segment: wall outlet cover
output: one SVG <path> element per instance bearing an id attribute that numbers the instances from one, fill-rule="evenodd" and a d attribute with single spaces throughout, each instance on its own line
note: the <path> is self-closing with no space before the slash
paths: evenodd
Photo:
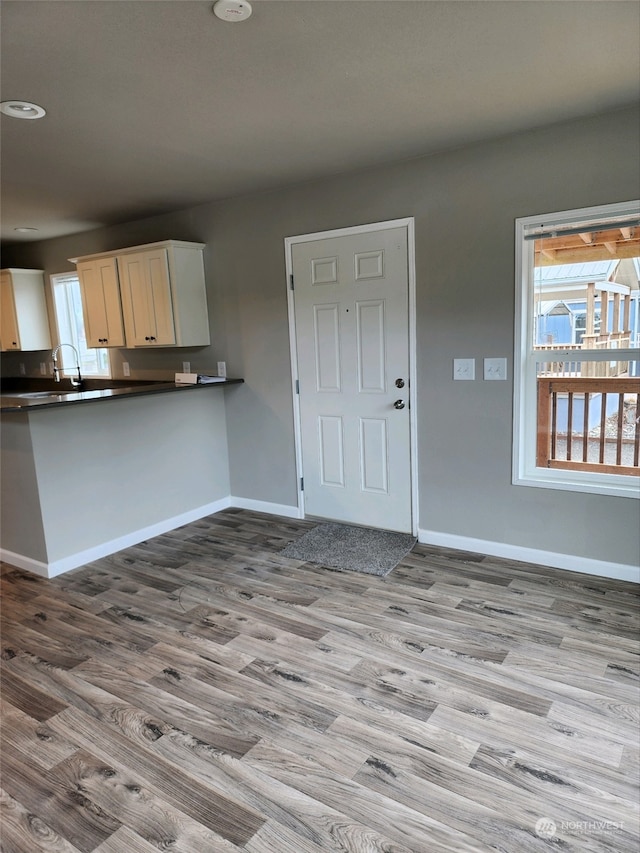
<path id="1" fill-rule="evenodd" d="M 226 362 L 222 361 L 218 361 L 217 364 L 217 375 L 220 377 L 226 377 Z"/>
<path id="2" fill-rule="evenodd" d="M 123 362 L 122 364 L 123 374 L 126 378 L 130 376 L 130 367 L 128 362 Z"/>

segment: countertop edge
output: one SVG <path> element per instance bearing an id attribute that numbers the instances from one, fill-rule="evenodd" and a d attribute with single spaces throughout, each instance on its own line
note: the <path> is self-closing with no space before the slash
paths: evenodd
<path id="1" fill-rule="evenodd" d="M 92 391 L 78 393 L 95 394 L 95 396 L 78 398 L 77 394 L 67 392 L 64 399 L 56 399 L 44 398 L 28 399 L 15 397 L 9 392 L 0 395 L 0 414 L 25 413 L 47 409 L 102 402 L 110 400 L 144 396 L 156 394 L 183 392 L 213 388 L 224 388 L 230 385 L 244 384 L 244 378 L 229 378 L 222 382 L 196 384 L 190 385 L 177 385 L 172 382 L 159 382 L 155 384 L 148 384 L 137 388 L 131 386 L 108 389 L 102 389 L 98 392 Z"/>

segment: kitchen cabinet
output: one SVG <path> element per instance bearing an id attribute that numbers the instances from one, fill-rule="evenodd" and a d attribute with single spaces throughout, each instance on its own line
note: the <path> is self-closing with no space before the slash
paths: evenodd
<path id="1" fill-rule="evenodd" d="M 204 245 L 177 241 L 166 241 L 119 253 L 117 259 L 127 346 L 141 347 L 150 346 L 207 346 L 210 342 L 203 258 Z"/>
<path id="2" fill-rule="evenodd" d="M 34 351 L 51 349 L 51 342 L 44 286 L 44 272 L 40 270 L 22 269 L 6 269 L 0 271 L 0 351 Z"/>
<path id="3" fill-rule="evenodd" d="M 91 260 L 78 261 L 77 270 L 80 283 L 87 346 L 91 348 L 106 347 L 123 347 L 125 343 L 125 335 L 122 312 L 116 257 L 104 257 Z"/>
<path id="4" fill-rule="evenodd" d="M 118 300 L 120 304 L 124 329 L 124 346 L 128 348 L 147 347 L 187 347 L 208 345 L 210 341 L 203 256 L 204 244 L 169 240 L 74 259 L 83 285 L 83 310 L 91 328 L 91 346 L 123 346 L 116 343 L 108 317 L 117 318 Z M 90 311 L 95 319 L 92 326 Z"/>

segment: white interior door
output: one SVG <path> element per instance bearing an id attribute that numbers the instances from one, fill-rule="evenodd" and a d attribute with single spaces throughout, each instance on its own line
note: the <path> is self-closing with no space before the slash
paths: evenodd
<path id="1" fill-rule="evenodd" d="M 409 404 L 409 307 L 407 227 L 403 226 L 319 239 L 292 243 L 293 294 L 299 388 L 300 435 L 305 514 L 395 531 L 412 532 L 411 427 Z"/>

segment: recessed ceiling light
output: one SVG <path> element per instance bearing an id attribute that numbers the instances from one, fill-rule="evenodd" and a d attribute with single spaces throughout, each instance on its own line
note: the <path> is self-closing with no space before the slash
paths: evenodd
<path id="1" fill-rule="evenodd" d="M 245 21 L 252 13 L 252 8 L 250 4 L 247 0 L 217 0 L 213 7 L 213 11 L 216 16 L 222 20 L 230 22 Z"/>
<path id="2" fill-rule="evenodd" d="M 12 100 L 0 102 L 0 112 L 13 117 L 23 119 L 39 119 L 46 115 L 46 110 L 36 104 L 24 101 Z"/>
<path id="3" fill-rule="evenodd" d="M 39 229 L 34 227 L 16 227 L 15 226 L 14 231 L 21 233 L 25 233 L 38 232 Z"/>

